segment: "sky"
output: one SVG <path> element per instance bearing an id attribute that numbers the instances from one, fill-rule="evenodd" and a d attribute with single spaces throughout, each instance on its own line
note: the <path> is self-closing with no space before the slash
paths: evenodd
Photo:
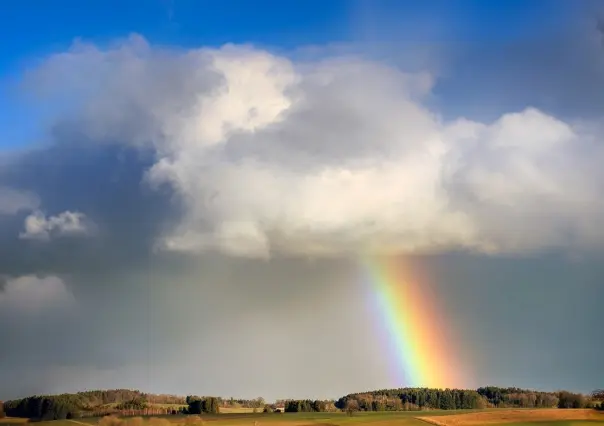
<path id="1" fill-rule="evenodd" d="M 276 398 L 335 398 L 351 392 L 406 386 L 405 361 L 393 350 L 382 310 L 375 302 L 376 284 L 363 268 L 367 259 L 388 258 L 401 266 L 401 287 L 411 281 L 439 312 L 437 323 L 427 312 L 417 320 L 432 324 L 447 343 L 435 357 L 460 372 L 453 387 L 494 385 L 587 392 L 602 386 L 596 374 L 603 358 L 604 234 L 600 224 L 604 209 L 604 145 L 601 137 L 604 112 L 604 48 L 598 3 L 583 1 L 294 1 L 132 1 L 46 2 L 8 0 L 1 3 L 0 54 L 0 376 L 0 399 L 102 388 L 131 388 L 160 393 Z"/>

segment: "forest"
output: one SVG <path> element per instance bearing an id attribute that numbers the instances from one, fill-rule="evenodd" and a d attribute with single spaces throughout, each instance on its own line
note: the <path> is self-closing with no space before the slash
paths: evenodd
<path id="1" fill-rule="evenodd" d="M 0 417 L 4 415 L 15 417 L 45 420 L 70 419 L 80 417 L 98 417 L 110 414 L 135 415 L 184 414 L 217 413 L 220 408 L 234 407 L 239 408 L 252 408 L 262 411 L 266 404 L 263 398 L 249 399 L 237 399 L 231 398 L 188 396 L 187 397 L 165 394 L 154 394 L 141 392 L 137 390 L 122 389 L 89 391 L 72 394 L 48 395 L 38 395 L 7 401 L 3 405 L 0 401 Z"/>
<path id="2" fill-rule="evenodd" d="M 479 388 L 475 390 L 412 388 L 388 389 L 347 395 L 339 399 L 336 403 L 337 408 L 347 410 L 370 411 L 390 411 L 435 409 L 446 410 L 469 409 L 498 408 L 585 408 L 590 406 L 592 399 L 580 394 L 565 391 L 557 392 L 543 392 L 509 387 L 507 388 L 491 386 Z"/>

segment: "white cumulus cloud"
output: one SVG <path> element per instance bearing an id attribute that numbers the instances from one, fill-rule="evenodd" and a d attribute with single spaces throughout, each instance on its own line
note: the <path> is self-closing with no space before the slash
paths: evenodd
<path id="1" fill-rule="evenodd" d="M 47 240 L 53 236 L 71 235 L 80 234 L 87 234 L 90 230 L 90 226 L 85 222 L 86 217 L 83 213 L 77 212 L 65 211 L 54 216 L 46 216 L 42 211 L 36 210 L 25 218 L 24 225 L 24 230 L 19 236 L 23 239 L 34 239 Z"/>
<path id="2" fill-rule="evenodd" d="M 149 169 L 146 180 L 151 186 L 170 185 L 185 211 L 178 224 L 157 239 L 160 248 L 189 252 L 217 250 L 239 256 L 268 257 L 272 252 L 325 255 L 371 251 L 422 252 L 457 249 L 496 253 L 517 253 L 564 248 L 590 248 L 604 243 L 604 229 L 599 225 L 604 211 L 603 150 L 596 132 L 528 106 L 523 110 L 506 112 L 493 122 L 480 122 L 461 117 L 446 121 L 425 105 L 434 83 L 431 73 L 411 73 L 376 62 L 347 56 L 302 62 L 248 46 L 225 46 L 221 48 L 174 51 L 154 49 L 137 36 L 118 46 L 104 50 L 80 44 L 69 52 L 51 57 L 33 76 L 31 82 L 67 95 L 80 93 L 83 85 L 91 90 L 90 96 L 80 97 L 79 131 L 91 140 L 151 147 L 156 151 L 156 163 Z M 46 234 L 65 219 L 32 216 L 26 232 Z"/>

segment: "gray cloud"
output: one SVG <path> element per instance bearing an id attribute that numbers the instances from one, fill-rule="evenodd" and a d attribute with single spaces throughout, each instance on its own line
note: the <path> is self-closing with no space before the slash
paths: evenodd
<path id="1" fill-rule="evenodd" d="M 51 236 L 78 235 L 86 234 L 91 232 L 91 225 L 86 225 L 86 217 L 83 213 L 79 212 L 64 211 L 55 216 L 51 216 L 47 217 L 42 211 L 36 210 L 25 218 L 24 226 L 25 230 L 18 236 L 23 239 L 35 239 L 48 240 Z"/>
<path id="2" fill-rule="evenodd" d="M 595 301 L 602 298 L 600 255 L 603 237 L 599 219 L 604 212 L 601 135 L 597 98 L 579 106 L 569 87 L 601 87 L 598 75 L 582 66 L 567 77 L 567 87 L 558 80 L 532 93 L 528 88 L 543 77 L 525 74 L 517 91 L 491 89 L 512 86 L 508 71 L 497 72 L 495 51 L 481 62 L 478 52 L 462 52 L 474 59 L 466 65 L 451 61 L 434 73 L 426 58 L 401 60 L 401 69 L 365 55 L 314 54 L 296 59 L 247 46 L 186 50 L 158 49 L 136 36 L 106 48 L 79 43 L 67 52 L 51 56 L 27 76 L 24 87 L 39 101 L 57 105 L 46 144 L 9 157 L 0 164 L 0 270 L 4 277 L 0 293 L 0 323 L 20 325 L 0 327 L 0 342 L 11 342 L 0 351 L 0 373 L 11 386 L 0 385 L 0 398 L 99 387 L 130 387 L 162 392 L 278 397 L 333 397 L 351 391 L 400 385 L 391 372 L 395 361 L 376 332 L 382 326 L 370 299 L 373 290 L 354 259 L 367 252 L 405 253 L 423 287 L 442 297 L 446 329 L 460 346 L 449 348 L 473 374 L 460 387 L 490 383 L 584 390 L 600 385 L 592 377 L 604 350 L 593 334 L 602 316 Z M 27 216 L 44 211 L 43 231 L 65 212 L 83 212 L 96 232 L 86 238 L 20 239 Z M 518 69 L 546 69 L 566 54 L 552 47 L 551 57 L 525 54 L 512 57 Z M 570 102 L 568 111 L 538 102 L 538 91 L 553 97 L 551 105 Z M 588 64 L 596 43 L 576 52 L 580 64 Z M 475 83 L 463 79 L 470 65 L 485 72 Z M 498 106 L 491 111 L 476 111 L 480 98 Z M 550 252 L 577 255 L 584 263 L 573 263 Z M 504 92 L 512 101 L 498 102 Z M 551 355 L 545 363 L 541 351 Z"/>
<path id="3" fill-rule="evenodd" d="M 156 153 L 142 183 L 152 188 L 166 183 L 184 212 L 178 223 L 158 237 L 156 248 L 189 252 L 220 251 L 234 255 L 267 257 L 276 252 L 319 255 L 380 250 L 409 253 L 462 249 L 500 253 L 599 248 L 602 238 L 597 222 L 604 211 L 600 162 L 604 156 L 597 134 L 589 132 L 590 127 L 565 121 L 526 105 L 517 111 L 507 111 L 494 121 L 482 122 L 460 117 L 444 121 L 421 102 L 435 84 L 429 73 L 406 74 L 395 68 L 359 58 L 334 58 L 299 63 L 250 47 L 228 47 L 180 52 L 155 51 L 138 37 L 105 51 L 86 44 L 52 57 L 30 76 L 31 84 L 46 91 L 47 86 L 67 97 L 78 96 L 77 128 L 90 143 L 112 142 L 131 147 L 144 147 Z M 86 80 L 70 76 L 76 72 Z"/>
<path id="4" fill-rule="evenodd" d="M 18 191 L 14 189 L 5 187 L 0 187 L 0 214 L 7 215 L 13 215 L 24 210 L 31 210 L 37 207 L 39 202 L 37 198 L 34 194 L 28 192 Z"/>
<path id="5" fill-rule="evenodd" d="M 64 283 L 60 278 L 52 276 L 38 278 L 30 275 L 7 279 L 2 293 L 0 293 L 0 306 L 4 312 L 12 310 L 29 315 L 38 313 L 41 311 L 65 308 L 74 302 L 73 296 L 67 290 Z"/>

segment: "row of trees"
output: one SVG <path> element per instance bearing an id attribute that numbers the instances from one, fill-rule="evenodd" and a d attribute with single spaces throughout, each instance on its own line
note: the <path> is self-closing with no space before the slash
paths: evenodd
<path id="1" fill-rule="evenodd" d="M 187 396 L 186 401 L 188 405 L 186 412 L 186 414 L 194 414 L 196 415 L 204 413 L 207 414 L 218 414 L 219 410 L 220 402 L 218 398 L 214 397 L 209 397 Z"/>
<path id="2" fill-rule="evenodd" d="M 121 389 L 113 389 L 109 390 L 94 390 L 77 393 L 75 395 L 79 396 L 81 406 L 96 407 L 111 404 L 118 404 L 127 401 L 139 398 L 142 396 L 142 392 L 137 390 Z"/>
<path id="3" fill-rule="evenodd" d="M 257 397 L 259 398 L 251 399 L 217 398 L 221 407 L 228 408 L 255 408 L 260 409 L 265 407 L 266 403 L 263 397 Z"/>
<path id="4" fill-rule="evenodd" d="M 180 396 L 165 394 L 158 394 L 144 393 L 138 390 L 120 389 L 115 389 L 111 390 L 96 390 L 81 392 L 75 394 L 80 398 L 80 405 L 91 408 L 95 408 L 103 405 L 124 403 L 135 400 L 143 400 L 151 404 L 163 404 L 186 405 L 185 398 Z"/>
<path id="5" fill-rule="evenodd" d="M 595 391 L 590 397 L 579 393 L 574 393 L 566 391 L 552 392 L 539 392 L 515 388 L 486 387 L 477 389 L 479 393 L 487 398 L 491 406 L 496 407 L 544 408 L 555 407 L 563 409 L 574 408 L 590 408 L 594 407 L 594 401 L 597 401 L 598 391 Z"/>
<path id="6" fill-rule="evenodd" d="M 220 409 L 221 408 L 255 408 L 261 410 L 266 406 L 265 398 L 260 397 L 253 399 L 237 399 L 233 398 L 209 397 L 204 397 L 194 396 L 190 395 L 183 399 L 184 404 L 189 405 L 192 399 L 201 400 L 205 398 L 213 398 Z"/>
<path id="7" fill-rule="evenodd" d="M 327 411 L 328 407 L 328 401 L 315 400 L 310 400 L 289 400 L 285 401 L 284 406 L 284 412 L 323 412 Z"/>
<path id="8" fill-rule="evenodd" d="M 604 391 L 596 391 L 592 394 L 591 398 L 581 394 L 564 391 L 556 392 L 541 392 L 511 387 L 505 388 L 490 386 L 479 388 L 475 390 L 412 388 L 388 389 L 362 393 L 350 394 L 339 399 L 336 403 L 337 408 L 348 411 L 392 411 L 438 409 L 446 410 L 465 409 L 478 409 L 491 407 L 504 408 L 588 408 L 596 406 L 593 401 L 604 401 Z"/>
<path id="9" fill-rule="evenodd" d="M 491 386 L 487 387 L 482 387 L 477 389 L 478 393 L 486 398 L 490 407 L 504 408 L 508 407 L 529 408 L 547 408 L 556 407 L 559 402 L 559 398 L 558 393 L 552 392 L 541 392 L 511 387 L 506 388 Z"/>
<path id="10" fill-rule="evenodd" d="M 568 409 L 569 408 L 591 408 L 594 406 L 592 400 L 587 398 L 585 395 L 564 391 L 560 391 L 558 395 L 558 408 Z"/>
<path id="11" fill-rule="evenodd" d="M 118 410 L 143 410 L 149 406 L 148 402 L 145 398 L 141 396 L 141 397 L 134 398 L 130 400 L 119 403 L 114 407 Z"/>
<path id="12" fill-rule="evenodd" d="M 75 417 L 84 414 L 95 414 L 116 411 L 137 411 L 148 409 L 151 404 L 178 404 L 185 405 L 185 398 L 179 396 L 148 394 L 137 390 L 119 389 L 112 390 L 98 390 L 67 394 L 48 396 L 34 396 L 5 402 L 5 411 L 9 416 L 42 419 L 62 419 Z"/>
<path id="13" fill-rule="evenodd" d="M 82 409 L 79 403 L 78 395 L 68 394 L 53 396 L 34 396 L 17 400 L 4 402 L 4 410 L 7 416 L 45 420 L 55 420 L 75 418 Z"/>
<path id="14" fill-rule="evenodd" d="M 128 409 L 118 410 L 114 408 L 103 409 L 99 409 L 92 411 L 82 411 L 77 415 L 80 417 L 104 417 L 108 416 L 119 417 L 135 417 L 158 416 L 185 414 L 182 410 L 186 411 L 186 407 L 181 408 L 174 408 L 157 406 L 153 406 L 142 409 Z"/>
<path id="15" fill-rule="evenodd" d="M 604 411 L 604 389 L 600 389 L 593 391 L 591 395 L 592 401 L 594 401 L 595 407 L 595 408 L 599 410 Z"/>
<path id="16" fill-rule="evenodd" d="M 172 409 L 152 407 L 148 400 L 178 402 L 185 405 L 185 398 L 181 397 L 165 396 L 146 394 L 138 391 L 122 390 L 96 391 L 81 392 L 74 394 L 67 394 L 47 396 L 34 396 L 5 402 L 4 410 L 8 416 L 46 420 L 68 419 L 77 417 L 100 416 L 117 412 L 137 414 L 143 413 L 156 414 L 172 413 Z"/>
<path id="17" fill-rule="evenodd" d="M 437 409 L 449 410 L 458 409 L 478 409 L 487 407 L 487 401 L 477 392 L 473 390 L 443 389 L 417 388 L 402 388 L 398 389 L 389 389 L 348 395 L 341 398 L 335 404 L 337 408 L 348 411 L 391 411 Z"/>

